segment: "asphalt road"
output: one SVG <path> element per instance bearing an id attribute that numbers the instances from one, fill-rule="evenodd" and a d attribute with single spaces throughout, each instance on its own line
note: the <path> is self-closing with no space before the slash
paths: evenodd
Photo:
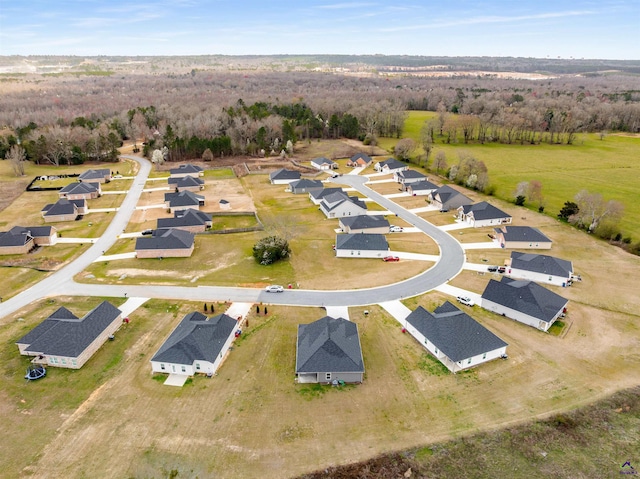
<path id="1" fill-rule="evenodd" d="M 161 298 L 178 300 L 260 302 L 271 304 L 306 306 L 360 306 L 401 299 L 425 293 L 448 281 L 461 271 L 465 260 L 465 254 L 460 244 L 450 235 L 369 188 L 365 184 L 368 178 L 355 175 L 344 175 L 331 181 L 352 187 L 428 235 L 437 243 L 440 249 L 440 259 L 433 267 L 419 275 L 398 283 L 367 289 L 332 291 L 294 289 L 278 293 L 268 293 L 260 289 L 205 286 L 190 287 L 138 285 L 133 286 L 87 284 L 76 283 L 73 278 L 112 246 L 118 236 L 126 227 L 137 203 L 151 168 L 150 163 L 137 157 L 122 155 L 139 163 L 140 168 L 133 185 L 112 222 L 100 239 L 77 259 L 57 272 L 0 305 L 0 317 L 4 317 L 31 303 L 44 297 L 60 295 Z"/>

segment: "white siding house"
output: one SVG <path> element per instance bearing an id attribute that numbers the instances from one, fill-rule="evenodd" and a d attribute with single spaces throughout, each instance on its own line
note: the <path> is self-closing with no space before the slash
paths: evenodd
<path id="1" fill-rule="evenodd" d="M 335 251 L 336 249 L 336 257 L 351 258 L 383 258 L 389 254 L 389 245 L 384 235 L 380 234 L 368 234 L 358 233 L 356 234 L 340 234 L 336 236 Z"/>
<path id="2" fill-rule="evenodd" d="M 531 253 L 525 253 L 512 251 L 510 261 L 506 273 L 510 276 L 515 278 L 550 284 L 564 287 L 571 283 L 573 273 L 573 267 L 572 262 L 546 255 Z"/>

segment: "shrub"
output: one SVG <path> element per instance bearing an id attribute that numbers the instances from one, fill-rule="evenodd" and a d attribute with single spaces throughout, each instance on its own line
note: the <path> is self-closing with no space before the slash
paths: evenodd
<path id="1" fill-rule="evenodd" d="M 515 204 L 518 206 L 524 206 L 526 197 L 522 195 L 518 195 L 515 200 Z"/>
<path id="2" fill-rule="evenodd" d="M 290 248 L 287 241 L 285 239 L 275 236 L 269 236 L 259 240 L 253 247 L 253 256 L 258 263 L 262 265 L 269 265 L 281 259 L 287 258 L 290 254 Z"/>

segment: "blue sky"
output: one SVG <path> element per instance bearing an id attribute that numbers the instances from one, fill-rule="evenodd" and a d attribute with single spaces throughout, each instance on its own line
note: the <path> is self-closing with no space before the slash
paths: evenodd
<path id="1" fill-rule="evenodd" d="M 640 0 L 555 0 L 515 0 L 467 1 L 399 0 L 395 2 L 334 0 L 318 1 L 168 0 L 152 1 L 130 0 L 0 0 L 0 55 L 181 55 L 214 54 L 241 55 L 254 54 L 394 54 L 448 56 L 501 56 L 628 59 L 640 59 Z"/>

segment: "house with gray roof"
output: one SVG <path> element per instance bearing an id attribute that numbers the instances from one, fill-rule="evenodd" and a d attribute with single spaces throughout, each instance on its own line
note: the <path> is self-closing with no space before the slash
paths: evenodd
<path id="1" fill-rule="evenodd" d="M 353 258 L 382 258 L 389 255 L 389 246 L 385 236 L 381 234 L 356 233 L 358 234 L 338 234 L 336 237 L 335 249 L 336 253 L 336 257 Z"/>
<path id="2" fill-rule="evenodd" d="M 105 300 L 80 319 L 64 307 L 59 309 L 16 342 L 21 355 L 36 356 L 34 362 L 51 366 L 76 369 L 81 368 L 91 357 L 119 328 L 122 323 L 121 311 Z"/>
<path id="3" fill-rule="evenodd" d="M 415 170 L 406 169 L 404 170 L 396 171 L 394 174 L 394 180 L 398 183 L 402 184 L 405 191 L 409 184 L 415 183 L 428 180 L 427 176 Z"/>
<path id="4" fill-rule="evenodd" d="M 169 177 L 168 180 L 169 187 L 173 189 L 177 192 L 186 191 L 190 191 L 195 192 L 205 189 L 205 182 L 201 178 L 188 175 L 185 176 L 175 177 Z"/>
<path id="5" fill-rule="evenodd" d="M 315 158 L 310 161 L 312 167 L 316 168 L 320 170 L 330 170 L 338 168 L 338 164 L 331 160 L 324 157 Z"/>
<path id="6" fill-rule="evenodd" d="M 194 234 L 188 231 L 174 228 L 168 229 L 158 229 L 154 230 L 151 236 L 145 236 L 137 238 L 135 247 L 136 257 L 140 259 L 145 258 L 189 257 L 190 257 L 194 249 Z"/>
<path id="7" fill-rule="evenodd" d="M 309 192 L 309 197 L 313 204 L 319 205 L 324 197 L 332 194 L 338 192 L 343 192 L 343 189 L 339 187 L 333 187 L 329 188 L 325 188 L 321 190 L 315 190 Z"/>
<path id="8" fill-rule="evenodd" d="M 506 354 L 507 343 L 465 313 L 449 302 L 445 302 L 431 313 L 420 306 L 406 317 L 406 330 L 426 349 L 453 373 L 476 366 L 482 363 L 496 359 Z"/>
<path id="9" fill-rule="evenodd" d="M 324 196 L 320 203 L 320 210 L 325 214 L 327 218 L 338 218 L 348 216 L 352 216 L 365 215 L 367 212 L 367 206 L 362 200 L 354 196 L 349 196 L 345 193 L 341 191 Z"/>
<path id="10" fill-rule="evenodd" d="M 293 194 L 308 194 L 312 191 L 319 191 L 325 188 L 321 180 L 316 180 L 304 179 L 300 179 L 289 183 L 289 188 Z"/>
<path id="11" fill-rule="evenodd" d="M 439 188 L 436 184 L 432 183 L 427 180 L 420 181 L 408 184 L 405 188 L 406 192 L 413 196 L 417 196 L 428 195 Z"/>
<path id="12" fill-rule="evenodd" d="M 393 158 L 391 158 L 378 162 L 374 167 L 375 170 L 381 173 L 393 173 L 401 171 L 408 170 L 408 165 L 400 161 Z"/>
<path id="13" fill-rule="evenodd" d="M 194 209 L 199 210 L 200 206 L 204 206 L 205 202 L 205 197 L 194 193 L 190 191 L 183 191 L 179 192 L 165 193 L 164 198 L 166 207 L 172 212 L 191 208 Z"/>
<path id="14" fill-rule="evenodd" d="M 289 184 L 294 181 L 299 180 L 301 176 L 300 172 L 286 169 L 282 168 L 277 170 L 270 173 L 269 177 L 271 184 Z"/>
<path id="15" fill-rule="evenodd" d="M 513 251 L 508 265 L 506 273 L 511 277 L 526 280 L 551 284 L 558 286 L 566 286 L 570 284 L 574 272 L 572 262 L 551 256 L 539 254 Z"/>
<path id="16" fill-rule="evenodd" d="M 190 164 L 181 164 L 176 168 L 170 169 L 170 177 L 177 178 L 189 176 L 195 177 L 199 177 L 204 175 L 204 171 L 202 167 L 196 165 Z"/>
<path id="17" fill-rule="evenodd" d="M 460 206 L 473 204 L 473 201 L 469 198 L 450 186 L 444 185 L 429 194 L 427 200 L 434 206 L 441 211 L 457 210 Z"/>
<path id="18" fill-rule="evenodd" d="M 58 192 L 60 198 L 65 198 L 70 200 L 81 199 L 95 199 L 102 195 L 101 184 L 97 182 L 75 182 L 67 185 Z"/>
<path id="19" fill-rule="evenodd" d="M 550 249 L 552 245 L 552 240 L 542 233 L 539 229 L 526 226 L 503 226 L 494 230 L 494 240 L 500 244 L 502 248 L 531 249 Z"/>
<path id="20" fill-rule="evenodd" d="M 76 220 L 79 216 L 86 214 L 88 211 L 87 201 L 83 199 L 70 200 L 63 198 L 52 204 L 48 204 L 40 210 L 45 222 L 51 222 L 72 221 Z"/>
<path id="21" fill-rule="evenodd" d="M 11 254 L 22 254 L 27 253 L 37 246 L 54 245 L 57 239 L 57 231 L 55 227 L 51 226 L 36 226 L 30 227 L 14 226 L 8 231 L 0 232 L 0 255 Z"/>
<path id="22" fill-rule="evenodd" d="M 198 312 L 192 312 L 185 316 L 150 360 L 153 373 L 165 373 L 192 376 L 199 373 L 211 376 L 216 373 L 221 364 L 235 337 L 235 333 L 238 329 L 238 324 L 236 320 L 225 314 L 220 314 L 209 318 Z"/>
<path id="23" fill-rule="evenodd" d="M 512 279 L 504 276 L 500 281 L 490 280 L 482 294 L 480 307 L 523 323 L 546 332 L 557 319 L 565 312 L 568 300 L 532 281 Z"/>
<path id="24" fill-rule="evenodd" d="M 198 233 L 203 232 L 212 227 L 212 215 L 191 208 L 183 210 L 175 210 L 173 218 L 159 218 L 157 221 L 157 229 L 167 229 L 172 228 L 179 229 L 193 233 Z"/>
<path id="25" fill-rule="evenodd" d="M 101 183 L 106 183 L 110 182 L 112 178 L 110 169 L 90 169 L 80 174 L 78 178 L 80 182 Z"/>
<path id="26" fill-rule="evenodd" d="M 366 167 L 370 165 L 373 159 L 364 153 L 357 153 L 348 160 L 346 165 L 352 167 Z"/>
<path id="27" fill-rule="evenodd" d="M 335 381 L 342 381 L 346 383 L 361 383 L 364 375 L 364 365 L 357 324 L 341 318 L 334 318 L 326 316 L 309 324 L 300 324 L 298 327 L 295 374 L 297 383 L 331 383 Z"/>
<path id="28" fill-rule="evenodd" d="M 384 234 L 389 233 L 390 223 L 383 215 L 357 215 L 359 216 L 341 217 L 339 220 L 339 225 L 343 232 L 352 234 L 361 233 Z"/>
<path id="29" fill-rule="evenodd" d="M 510 224 L 512 220 L 512 216 L 487 202 L 485 201 L 479 203 L 468 205 L 463 205 L 457 208 L 458 220 L 465 222 L 475 228 L 489 226 L 493 226 L 505 224 Z"/>

